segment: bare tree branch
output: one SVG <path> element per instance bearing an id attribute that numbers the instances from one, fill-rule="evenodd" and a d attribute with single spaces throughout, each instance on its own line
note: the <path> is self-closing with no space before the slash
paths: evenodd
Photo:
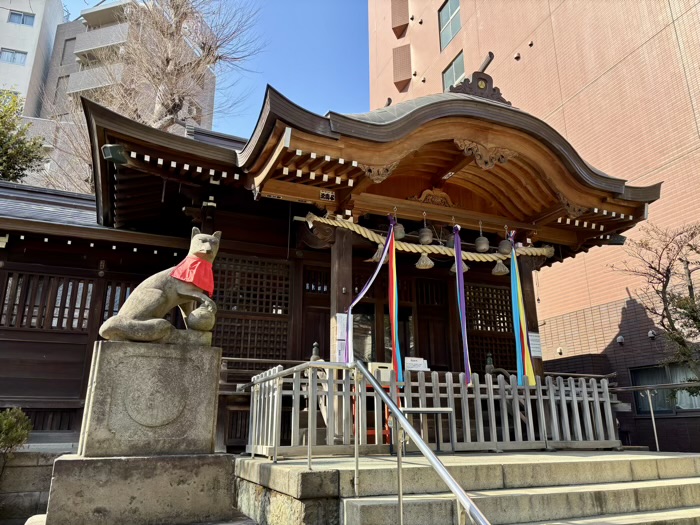
<path id="1" fill-rule="evenodd" d="M 118 27 L 127 32 L 122 44 L 91 51 L 89 58 L 83 56 L 83 70 L 92 72 L 97 83 L 106 87 L 79 93 L 129 118 L 160 130 L 183 134 L 182 122 L 209 127 L 214 115 L 214 95 L 219 95 L 217 111 L 232 114 L 243 99 L 235 90 L 238 77 L 248 60 L 261 50 L 260 40 L 254 32 L 258 11 L 245 0 L 157 0 L 151 1 L 131 0 L 121 13 Z M 50 93 L 43 96 L 47 114 L 55 115 L 60 137 L 54 155 L 54 174 L 46 182 L 55 187 L 71 186 L 81 191 L 90 190 L 89 173 L 85 168 L 90 162 L 89 142 L 80 106 L 75 100 L 64 101 Z"/>

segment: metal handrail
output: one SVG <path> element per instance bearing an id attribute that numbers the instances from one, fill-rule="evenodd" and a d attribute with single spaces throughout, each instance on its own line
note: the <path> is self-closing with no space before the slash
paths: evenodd
<path id="1" fill-rule="evenodd" d="M 625 392 L 633 392 L 651 390 L 662 390 L 673 389 L 682 390 L 685 388 L 695 388 L 700 387 L 700 381 L 696 381 L 694 382 L 675 383 L 667 384 L 645 385 L 640 385 L 621 387 L 611 387 L 609 390 L 616 393 Z"/>
<path id="2" fill-rule="evenodd" d="M 656 393 L 657 390 L 681 390 L 684 388 L 695 388 L 700 387 L 700 381 L 696 381 L 692 382 L 667 384 L 647 385 L 620 387 L 611 388 L 609 392 L 618 393 L 638 392 L 642 397 L 646 396 L 648 398 L 650 413 L 657 452 L 660 451 L 656 422 L 655 412 L 653 407 L 652 392 Z"/>
<path id="3" fill-rule="evenodd" d="M 438 475 L 445 483 L 474 522 L 480 525 L 490 525 L 490 523 L 434 453 L 421 437 L 397 405 L 385 391 L 383 387 L 361 361 L 356 361 L 354 367 L 365 377 L 388 408 L 396 421 L 404 432 L 410 437 L 423 455 L 428 461 Z M 397 452 L 400 458 L 402 441 Z M 400 508 L 401 524 L 403 512 Z M 402 496 L 399 491 L 400 507 Z"/>
<path id="4" fill-rule="evenodd" d="M 292 375 L 297 372 L 304 371 L 310 369 L 350 370 L 354 368 L 353 364 L 347 365 L 341 363 L 321 361 L 309 361 L 290 368 L 284 369 L 274 374 L 263 377 L 253 376 L 251 382 L 238 385 L 237 391 L 244 391 L 248 390 L 253 386 L 257 384 Z"/>
<path id="5" fill-rule="evenodd" d="M 401 430 L 407 434 L 413 441 L 426 459 L 457 499 L 458 504 L 464 508 L 471 519 L 478 525 L 490 525 L 490 523 L 442 463 L 432 451 L 384 389 L 377 379 L 372 375 L 361 361 L 357 361 L 348 365 L 343 363 L 319 361 L 305 363 L 267 375 L 254 376 L 251 382 L 244 385 L 239 385 L 238 391 L 244 391 L 262 383 L 272 381 L 278 381 L 297 372 L 311 370 L 310 388 L 315 389 L 316 383 L 315 378 L 317 369 L 332 370 L 355 370 L 355 395 L 358 395 L 359 374 L 363 375 L 388 408 Z M 360 411 L 358 408 L 355 412 L 355 427 L 356 431 L 355 444 L 355 495 L 359 497 L 359 430 L 360 426 L 359 417 Z M 400 523 L 403 524 L 402 493 L 401 480 L 402 474 L 399 466 L 399 492 Z M 311 440 L 307 439 L 307 466 L 310 471 L 312 457 Z M 273 456 L 276 463 L 277 457 L 277 438 L 276 436 Z M 399 465 L 401 464 L 401 445 L 397 451 Z"/>

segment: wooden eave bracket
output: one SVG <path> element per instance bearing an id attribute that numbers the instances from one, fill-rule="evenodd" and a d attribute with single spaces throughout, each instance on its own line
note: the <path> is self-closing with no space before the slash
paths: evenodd
<path id="1" fill-rule="evenodd" d="M 249 173 L 246 176 L 245 187 L 256 194 L 260 194 L 270 175 L 276 167 L 280 159 L 286 152 L 290 150 L 293 131 L 291 127 L 285 127 L 284 133 L 265 163 L 263 167 L 257 174 Z"/>

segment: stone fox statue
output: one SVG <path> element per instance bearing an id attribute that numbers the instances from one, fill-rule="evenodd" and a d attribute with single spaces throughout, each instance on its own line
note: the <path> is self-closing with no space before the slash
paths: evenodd
<path id="1" fill-rule="evenodd" d="M 213 292 L 213 276 L 212 265 L 219 248 L 221 232 L 216 232 L 212 235 L 202 234 L 196 226 L 192 231 L 190 248 L 187 256 L 178 266 L 164 270 L 146 279 L 133 290 L 116 315 L 108 319 L 100 328 L 99 332 L 102 337 L 109 340 L 153 342 L 177 342 L 177 331 L 171 323 L 163 318 L 176 306 L 180 308 L 188 329 L 206 332 L 211 331 L 215 323 L 216 305 L 210 297 Z M 193 310 L 194 303 L 199 303 L 199 307 Z"/>

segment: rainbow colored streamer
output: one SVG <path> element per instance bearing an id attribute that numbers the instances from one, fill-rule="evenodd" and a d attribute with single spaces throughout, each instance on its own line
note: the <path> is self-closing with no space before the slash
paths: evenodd
<path id="1" fill-rule="evenodd" d="M 513 313 L 513 319 L 516 348 L 517 367 L 518 385 L 523 386 L 523 377 L 526 377 L 529 385 L 535 385 L 535 377 L 529 345 L 526 319 L 520 278 L 514 240 L 515 232 L 514 230 L 509 233 L 509 238 L 512 244 L 510 269 L 511 279 L 511 294 Z"/>
<path id="2" fill-rule="evenodd" d="M 471 374 L 467 336 L 466 317 L 466 308 L 464 292 L 464 273 L 461 271 L 463 263 L 462 258 L 461 241 L 459 233 L 460 229 L 460 225 L 455 225 L 453 229 L 454 237 L 454 248 L 455 258 L 456 280 L 458 307 L 460 320 L 463 348 L 463 352 L 465 376 L 465 381 L 467 385 L 471 383 Z"/>
<path id="3" fill-rule="evenodd" d="M 388 248 L 389 285 L 388 287 L 389 313 L 391 329 L 392 361 L 392 365 L 398 382 L 403 382 L 403 368 L 399 342 L 398 311 L 398 286 L 396 266 L 395 241 L 394 229 L 391 227 L 387 238 Z M 394 218 L 390 218 L 393 227 Z"/>

